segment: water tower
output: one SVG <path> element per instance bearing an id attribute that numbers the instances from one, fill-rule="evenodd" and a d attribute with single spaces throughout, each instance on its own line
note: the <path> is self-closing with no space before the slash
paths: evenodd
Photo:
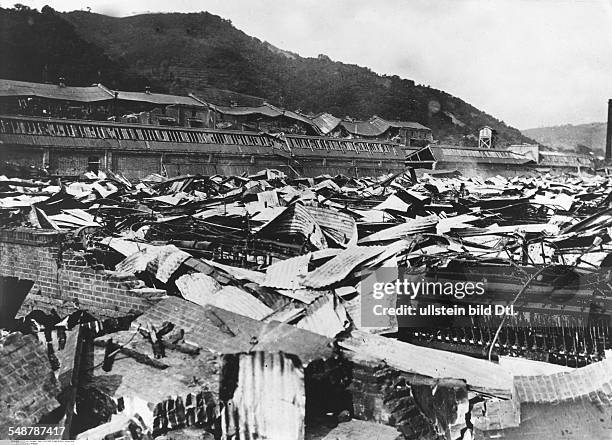
<path id="1" fill-rule="evenodd" d="M 485 126 L 480 129 L 479 134 L 479 140 L 478 144 L 479 148 L 488 149 L 494 148 L 495 144 L 495 130 L 488 126 Z"/>

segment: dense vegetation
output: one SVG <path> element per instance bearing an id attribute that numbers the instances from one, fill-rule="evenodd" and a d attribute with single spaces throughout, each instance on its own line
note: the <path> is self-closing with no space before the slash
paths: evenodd
<path id="1" fill-rule="evenodd" d="M 82 11 L 60 14 L 45 6 L 40 13 L 23 7 L 11 10 L 0 10 L 1 42 L 0 57 L 11 62 L 0 67 L 0 77 L 37 81 L 54 80 L 61 74 L 73 85 L 100 82 L 125 89 L 142 88 L 148 82 L 156 90 L 181 94 L 192 92 L 212 101 L 237 100 L 242 104 L 255 105 L 261 97 L 273 104 L 307 113 L 328 112 L 340 117 L 367 118 L 375 114 L 388 119 L 416 121 L 431 127 L 436 138 L 449 143 L 474 145 L 478 129 L 485 124 L 498 130 L 500 144 L 531 142 L 515 129 L 450 94 L 394 76 L 381 76 L 366 68 L 333 61 L 323 55 L 316 58 L 305 58 L 273 47 L 234 28 L 230 21 L 206 12 L 189 14 L 148 14 L 122 18 L 116 18 Z M 224 93 L 229 90 L 242 94 Z"/>
<path id="2" fill-rule="evenodd" d="M 127 88 L 143 88 L 148 82 L 142 76 L 129 74 L 124 63 L 117 59 L 112 59 L 99 47 L 80 38 L 73 26 L 59 15 L 51 8 L 46 6 L 39 12 L 22 5 L 18 5 L 13 9 L 0 9 L 0 78 L 39 82 L 57 82 L 59 77 L 65 77 L 69 84 L 82 86 L 100 82 L 113 86 L 118 85 Z"/>

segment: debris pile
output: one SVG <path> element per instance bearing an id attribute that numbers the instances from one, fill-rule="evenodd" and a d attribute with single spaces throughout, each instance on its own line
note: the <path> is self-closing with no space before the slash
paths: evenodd
<path id="1" fill-rule="evenodd" d="M 612 182 L 603 176 L 577 175 L 481 179 L 414 171 L 374 178 L 321 177 L 291 179 L 273 169 L 249 176 L 148 176 L 135 184 L 110 171 L 84 174 L 77 182 L 39 176 L 35 179 L 0 177 L 0 222 L 4 232 L 38 229 L 60 233 L 61 252 L 76 251 L 93 270 L 106 270 L 160 292 L 143 307 L 120 318 L 79 309 L 78 295 L 71 314 L 43 311 L 24 313 L 33 290 L 26 298 L 18 319 L 4 329 L 38 335 L 40 343 L 50 345 L 78 326 L 82 337 L 75 402 L 78 414 L 71 419 L 71 438 L 281 438 L 364 437 L 364 420 L 396 427 L 396 435 L 405 438 L 467 438 L 475 434 L 490 438 L 500 429 L 487 426 L 483 407 L 511 404 L 516 411 L 526 402 L 516 399 L 516 379 L 534 362 L 541 372 L 573 373 L 606 362 L 612 304 Z M 408 301 L 414 309 L 429 307 L 448 310 L 448 316 L 421 317 L 409 326 L 399 313 L 386 312 L 382 325 L 370 322 L 365 306 L 376 299 L 374 281 L 419 283 L 421 291 L 410 296 L 406 290 L 392 294 L 393 308 Z M 461 313 L 461 307 L 509 307 L 501 313 Z M 471 411 L 480 413 L 476 423 L 469 421 Z M 451 296 L 441 284 L 449 284 L 455 293 Z M 376 433 L 389 438 L 388 429 Z"/>

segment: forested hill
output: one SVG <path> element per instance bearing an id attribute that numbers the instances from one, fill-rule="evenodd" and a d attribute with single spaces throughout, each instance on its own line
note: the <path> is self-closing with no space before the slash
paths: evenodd
<path id="1" fill-rule="evenodd" d="M 417 121 L 432 128 L 436 139 L 448 143 L 474 145 L 478 129 L 485 124 L 498 130 L 500 145 L 532 141 L 515 129 L 450 94 L 395 76 L 381 76 L 366 68 L 334 61 L 323 55 L 316 58 L 305 58 L 249 36 L 231 25 L 230 21 L 206 12 L 187 14 L 148 14 L 119 18 L 81 11 L 58 13 L 45 6 L 41 13 L 22 7 L 18 10 L 0 9 L 0 55 L 3 61 L 14 60 L 7 67 L 0 63 L 0 76 L 33 81 L 54 80 L 61 74 L 72 84 L 86 84 L 100 81 L 112 87 L 125 89 L 142 88 L 147 81 L 155 90 L 181 94 L 192 92 L 212 101 L 235 100 L 246 105 L 253 105 L 263 100 L 293 110 L 300 110 L 305 113 L 329 112 L 337 116 L 364 119 L 376 114 L 387 119 Z"/>
<path id="2" fill-rule="evenodd" d="M 587 153 L 592 151 L 597 155 L 603 155 L 605 151 L 606 123 L 588 123 L 590 124 L 572 125 L 566 125 L 528 129 L 522 131 L 525 135 L 543 144 L 558 150 L 583 152 Z"/>

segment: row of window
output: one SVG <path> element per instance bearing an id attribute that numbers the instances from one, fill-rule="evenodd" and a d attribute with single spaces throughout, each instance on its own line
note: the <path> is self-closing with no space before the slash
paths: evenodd
<path id="1" fill-rule="evenodd" d="M 442 148 L 444 155 L 457 156 L 467 157 L 498 158 L 520 158 L 522 157 L 508 151 L 495 150 L 470 150 L 454 148 Z"/>
<path id="2" fill-rule="evenodd" d="M 72 137 L 106 139 L 148 141 L 174 142 L 239 145 L 252 146 L 272 146 L 272 140 L 267 136 L 225 133 L 175 129 L 126 127 L 114 125 L 102 125 L 83 123 L 50 122 L 24 119 L 0 118 L 0 133 Z"/>
<path id="3" fill-rule="evenodd" d="M 87 138 L 121 140 L 172 142 L 253 146 L 273 146 L 271 137 L 254 134 L 237 134 L 214 131 L 174 129 L 126 126 L 110 124 L 79 123 L 69 122 L 32 120 L 28 119 L 0 117 L 0 133 Z M 299 148 L 314 150 L 353 152 L 396 153 L 395 145 L 383 142 L 346 140 L 300 137 L 295 137 L 287 135 L 286 140 L 290 149 Z"/>
<path id="4" fill-rule="evenodd" d="M 362 152 L 397 153 L 393 145 L 381 142 L 371 141 L 338 140 L 334 139 L 308 138 L 286 136 L 287 143 L 291 149 L 300 148 L 314 150 L 350 151 L 357 152 Z"/>

